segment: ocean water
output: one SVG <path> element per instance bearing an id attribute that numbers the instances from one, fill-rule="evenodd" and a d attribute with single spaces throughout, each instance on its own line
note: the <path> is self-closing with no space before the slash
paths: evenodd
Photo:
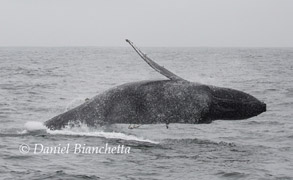
<path id="1" fill-rule="evenodd" d="M 31 48 L 0 48 L 0 179 L 264 179 L 293 179 L 293 48 L 141 48 L 151 58 L 171 71 L 187 80 L 207 84 L 237 89 L 248 93 L 267 103 L 267 112 L 252 118 L 240 121 L 215 121 L 210 124 L 191 125 L 187 124 L 170 124 L 167 130 L 164 124 L 150 125 L 144 125 L 134 129 L 128 129 L 128 125 L 115 125 L 93 129 L 83 125 L 78 128 L 68 128 L 57 131 L 50 131 L 41 124 L 56 115 L 82 103 L 89 98 L 112 87 L 129 82 L 147 80 L 166 79 L 153 70 L 129 47 L 121 48 L 79 47 Z M 73 153 L 76 144 L 86 147 L 122 146 L 129 148 L 127 153 Z M 41 144 L 45 147 L 69 147 L 68 153 L 49 153 L 41 152 L 41 145 L 35 144 Z M 40 147 L 34 152 L 34 146 Z M 30 148 L 28 153 L 26 145 Z"/>

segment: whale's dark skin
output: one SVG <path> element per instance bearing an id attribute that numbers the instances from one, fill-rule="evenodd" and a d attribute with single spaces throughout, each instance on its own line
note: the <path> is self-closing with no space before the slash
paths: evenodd
<path id="1" fill-rule="evenodd" d="M 51 129 L 61 129 L 67 125 L 77 122 L 86 124 L 92 127 L 117 123 L 128 124 L 184 123 L 194 124 L 209 123 L 215 120 L 238 120 L 250 118 L 266 111 L 266 105 L 254 97 L 241 91 L 231 89 L 205 85 L 187 81 L 174 74 L 152 61 L 129 41 L 128 41 L 148 64 L 156 70 L 171 80 L 146 81 L 129 83 L 115 87 L 104 92 L 87 101 L 83 104 L 77 107 L 55 117 L 45 122 L 46 126 Z"/>

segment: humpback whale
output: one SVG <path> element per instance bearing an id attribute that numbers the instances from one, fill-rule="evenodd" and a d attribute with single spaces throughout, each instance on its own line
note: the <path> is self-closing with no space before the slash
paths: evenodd
<path id="1" fill-rule="evenodd" d="M 163 123 L 167 125 L 170 123 L 182 123 L 195 124 L 210 123 L 215 120 L 238 120 L 247 119 L 258 115 L 266 111 L 266 104 L 251 95 L 241 91 L 228 88 L 219 87 L 192 82 L 190 82 L 178 76 L 152 60 L 130 41 L 126 40 L 144 61 L 150 65 L 156 71 L 168 78 L 168 80 L 142 81 L 129 83 L 114 87 L 86 101 L 82 104 L 68 111 L 54 117 L 44 123 L 47 127 L 53 130 L 62 129 L 63 127 L 77 123 L 83 123 L 91 127 L 95 127 L 103 125 L 107 125 L 116 123 L 129 124 L 148 124 Z"/>

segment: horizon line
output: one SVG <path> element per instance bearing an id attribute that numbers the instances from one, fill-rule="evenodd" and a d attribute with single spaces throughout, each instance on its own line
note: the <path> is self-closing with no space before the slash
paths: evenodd
<path id="1" fill-rule="evenodd" d="M 58 46 L 60 45 L 53 46 L 39 45 L 35 46 L 29 45 L 19 45 L 5 46 L 1 46 L 0 44 L 0 48 L 67 48 L 72 47 L 70 48 L 80 47 L 89 48 L 87 47 L 105 48 L 119 48 L 130 47 L 128 46 L 110 46 L 88 45 L 66 45 Z M 293 48 L 293 46 L 141 46 L 139 47 L 148 48 Z"/>

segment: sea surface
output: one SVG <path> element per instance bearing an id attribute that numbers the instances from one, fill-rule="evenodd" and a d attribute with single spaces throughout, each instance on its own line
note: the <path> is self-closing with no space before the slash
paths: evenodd
<path id="1" fill-rule="evenodd" d="M 52 131 L 45 128 L 41 123 L 84 102 L 86 98 L 90 98 L 112 87 L 129 82 L 148 80 L 166 79 L 147 65 L 130 47 L 113 48 L 93 47 L 76 47 L 36 48 L 32 47 L 24 48 L 7 48 L 1 47 L 0 53 L 0 179 L 141 179 L 198 179 L 202 180 L 233 179 L 278 179 L 282 180 L 293 179 L 293 48 L 153 48 L 147 47 L 141 48 L 149 57 L 184 79 L 200 83 L 232 88 L 246 92 L 256 97 L 267 104 L 267 111 L 256 117 L 240 121 L 229 121 L 219 120 L 209 124 L 192 125 L 188 124 L 170 124 L 168 130 L 164 124 L 150 125 L 143 125 L 138 128 L 129 129 L 127 125 L 116 124 L 106 128 L 101 127 L 94 129 L 83 125 L 77 128 L 67 128 L 57 131 Z M 73 153 L 76 144 L 86 147 L 124 146 L 130 149 L 129 153 Z M 70 147 L 68 153 L 41 152 L 42 147 Z"/>

